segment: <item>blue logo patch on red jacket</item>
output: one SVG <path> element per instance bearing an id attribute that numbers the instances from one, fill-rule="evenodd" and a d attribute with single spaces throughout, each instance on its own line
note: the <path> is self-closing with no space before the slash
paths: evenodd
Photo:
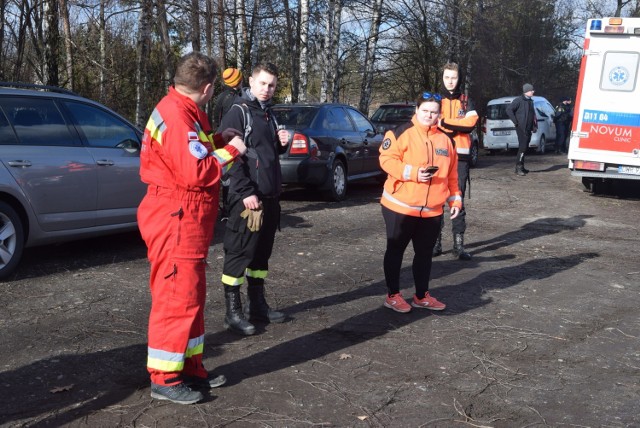
<path id="1" fill-rule="evenodd" d="M 449 153 L 447 149 L 446 149 L 439 148 L 435 150 L 435 154 L 441 156 L 449 157 Z"/>

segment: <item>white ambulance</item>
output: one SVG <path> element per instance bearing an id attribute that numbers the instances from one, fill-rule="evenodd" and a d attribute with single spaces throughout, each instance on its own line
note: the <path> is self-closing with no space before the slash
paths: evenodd
<path id="1" fill-rule="evenodd" d="M 572 175 L 581 176 L 585 187 L 596 192 L 596 187 L 610 179 L 627 179 L 640 180 L 640 18 L 599 18 L 588 20 L 581 65 L 573 121 L 568 153 L 569 165 Z"/>

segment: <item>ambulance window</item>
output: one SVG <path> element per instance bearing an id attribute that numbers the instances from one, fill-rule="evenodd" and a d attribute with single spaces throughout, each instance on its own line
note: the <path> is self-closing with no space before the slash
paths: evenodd
<path id="1" fill-rule="evenodd" d="M 601 76 L 600 89 L 604 90 L 626 92 L 632 92 L 635 90 L 638 71 L 638 67 L 640 59 L 640 53 L 636 52 L 614 52 L 610 51 L 605 53 L 602 72 Z"/>

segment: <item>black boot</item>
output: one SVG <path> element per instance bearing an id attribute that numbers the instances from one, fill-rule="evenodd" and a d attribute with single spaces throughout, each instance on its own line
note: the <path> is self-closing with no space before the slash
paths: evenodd
<path id="1" fill-rule="evenodd" d="M 255 332 L 255 328 L 251 323 L 247 321 L 243 313 L 239 286 L 228 286 L 224 285 L 226 305 L 226 314 L 224 320 L 224 327 L 229 330 L 245 335 L 253 335 Z"/>
<path id="2" fill-rule="evenodd" d="M 285 313 L 273 310 L 267 304 L 264 294 L 264 284 L 249 284 L 247 290 L 248 298 L 248 302 L 244 309 L 245 315 L 252 321 L 280 323 L 284 322 L 286 317 Z"/>
<path id="3" fill-rule="evenodd" d="M 519 176 L 524 176 L 528 173 L 524 171 L 524 166 L 520 164 L 517 164 L 515 169 L 515 173 Z"/>
<path id="4" fill-rule="evenodd" d="M 464 260 L 466 261 L 471 260 L 472 256 L 467 252 L 465 252 L 464 247 L 464 235 L 460 233 L 454 234 L 454 238 L 453 255 L 460 260 Z"/>
<path id="5" fill-rule="evenodd" d="M 442 254 L 442 231 L 440 231 L 440 232 L 437 239 L 433 249 L 432 256 L 436 257 Z"/>

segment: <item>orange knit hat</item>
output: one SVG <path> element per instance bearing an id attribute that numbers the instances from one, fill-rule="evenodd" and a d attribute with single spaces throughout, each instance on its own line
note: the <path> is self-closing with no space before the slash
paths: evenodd
<path id="1" fill-rule="evenodd" d="M 242 80 L 242 72 L 235 68 L 228 68 L 223 71 L 222 76 L 224 83 L 228 86 L 233 88 L 237 86 Z"/>

